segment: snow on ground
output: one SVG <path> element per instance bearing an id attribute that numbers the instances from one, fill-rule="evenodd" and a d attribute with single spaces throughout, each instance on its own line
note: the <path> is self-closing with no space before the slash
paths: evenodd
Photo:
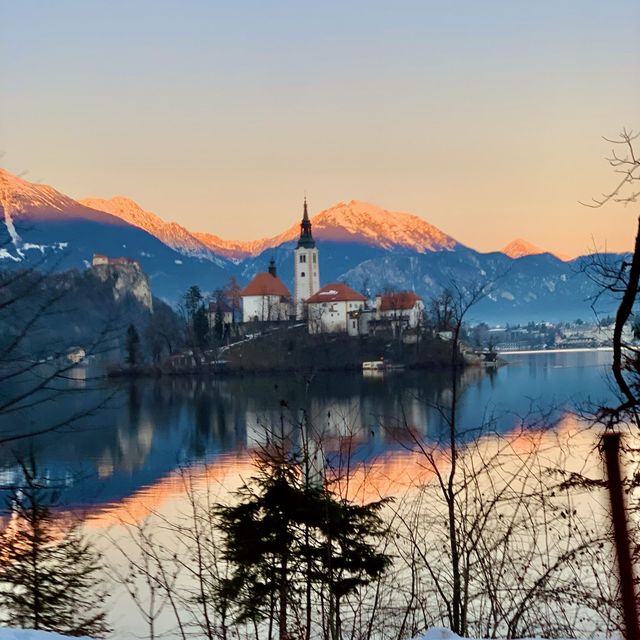
<path id="1" fill-rule="evenodd" d="M 20 629 L 0 627 L 0 640 L 69 640 L 69 637 L 57 633 L 44 631 L 38 631 L 30 629 Z M 433 627 L 413 640 L 473 640 L 471 639 L 464 639 L 449 630 L 445 628 Z M 87 638 L 76 638 L 73 640 L 91 640 Z"/>
<path id="2" fill-rule="evenodd" d="M 31 629 L 19 629 L 4 627 L 0 627 L 0 640 L 68 640 L 68 636 L 64 636 L 57 633 L 45 631 L 38 631 Z M 83 638 L 77 638 L 73 640 L 83 640 Z M 89 640 L 85 638 L 84 640 Z"/>
<path id="3" fill-rule="evenodd" d="M 434 627 L 429 629 L 423 634 L 413 639 L 415 640 L 472 640 L 474 639 L 462 638 L 447 628 Z M 539 637 L 534 640 L 544 640 Z"/>
<path id="4" fill-rule="evenodd" d="M 413 640 L 465 640 L 448 629 L 438 627 L 434 627 L 427 630 L 424 634 L 418 636 Z M 1 637 L 0 640 L 4 640 Z"/>

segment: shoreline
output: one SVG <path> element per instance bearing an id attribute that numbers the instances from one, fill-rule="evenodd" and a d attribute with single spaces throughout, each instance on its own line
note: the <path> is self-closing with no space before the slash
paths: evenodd
<path id="1" fill-rule="evenodd" d="M 497 351 L 496 353 L 500 355 L 520 355 L 539 354 L 562 353 L 598 352 L 613 352 L 613 347 L 578 347 L 580 348 L 556 349 L 521 350 L 507 351 Z"/>

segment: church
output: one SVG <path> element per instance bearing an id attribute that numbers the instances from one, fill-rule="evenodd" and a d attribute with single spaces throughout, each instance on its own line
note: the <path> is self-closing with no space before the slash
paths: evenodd
<path id="1" fill-rule="evenodd" d="M 305 196 L 299 238 L 293 253 L 294 267 L 294 290 L 293 297 L 277 274 L 275 260 L 271 260 L 267 272 L 258 272 L 241 293 L 242 302 L 243 322 L 270 322 L 291 321 L 306 322 L 310 333 L 345 333 L 355 336 L 367 331 L 360 319 L 374 310 L 368 310 L 365 314 L 367 299 L 344 283 L 331 283 L 320 287 L 320 256 L 312 232 L 312 228 Z M 422 312 L 420 299 L 412 293 L 400 292 L 402 299 L 398 298 L 397 304 L 386 304 L 393 313 L 393 321 L 397 323 L 407 317 L 409 326 L 418 325 L 417 316 Z M 382 300 L 378 321 L 384 321 L 386 300 Z M 411 315 L 415 310 L 416 319 Z"/>
<path id="2" fill-rule="evenodd" d="M 309 218 L 306 197 L 303 206 L 303 216 L 300 225 L 300 235 L 294 253 L 294 293 L 293 297 L 277 274 L 275 260 L 271 260 L 267 272 L 259 272 L 240 293 L 242 300 L 243 322 L 266 322 L 290 320 L 306 321 L 307 314 L 305 301 L 320 289 L 319 260 L 319 253 L 312 235 L 312 226 Z"/>

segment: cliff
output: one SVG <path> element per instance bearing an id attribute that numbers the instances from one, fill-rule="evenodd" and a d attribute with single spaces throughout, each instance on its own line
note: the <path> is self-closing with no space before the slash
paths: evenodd
<path id="1" fill-rule="evenodd" d="M 148 278 L 136 261 L 129 262 L 100 264 L 89 267 L 88 272 L 104 283 L 110 285 L 114 300 L 118 302 L 130 295 L 149 311 L 153 312 L 153 298 Z"/>

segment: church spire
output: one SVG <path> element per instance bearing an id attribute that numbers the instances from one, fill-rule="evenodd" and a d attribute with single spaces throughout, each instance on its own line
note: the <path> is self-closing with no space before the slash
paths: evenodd
<path id="1" fill-rule="evenodd" d="M 315 241 L 313 240 L 311 228 L 312 226 L 308 215 L 307 200 L 305 195 L 304 199 L 303 212 L 303 218 L 301 224 L 301 232 L 297 247 L 314 248 L 315 246 Z"/>

